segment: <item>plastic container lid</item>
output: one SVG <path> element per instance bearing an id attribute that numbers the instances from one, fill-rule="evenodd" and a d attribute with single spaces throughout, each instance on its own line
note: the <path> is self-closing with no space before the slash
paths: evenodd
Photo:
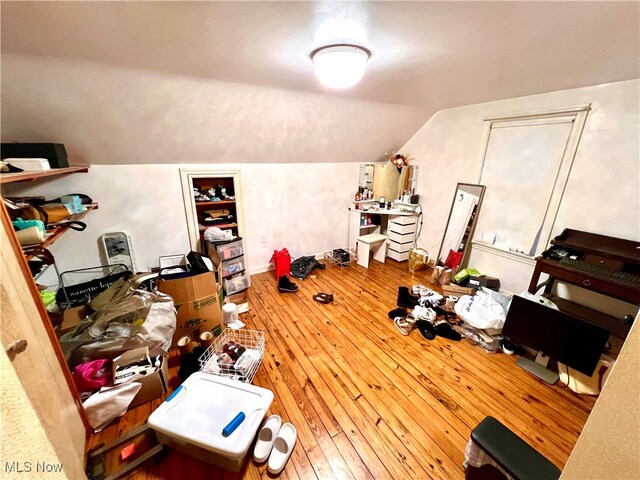
<path id="1" fill-rule="evenodd" d="M 147 422 L 153 429 L 165 434 L 227 457 L 241 457 L 247 452 L 260 424 L 275 397 L 271 391 L 260 387 L 200 372 L 193 374 L 151 414 Z M 247 418 L 227 437 L 223 436 L 223 430 L 241 411 Z"/>

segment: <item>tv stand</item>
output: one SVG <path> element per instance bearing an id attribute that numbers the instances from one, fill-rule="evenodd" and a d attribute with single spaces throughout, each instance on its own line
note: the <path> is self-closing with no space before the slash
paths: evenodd
<path id="1" fill-rule="evenodd" d="M 546 365 L 548 361 L 548 357 L 545 357 L 546 361 L 542 362 L 539 361 L 540 354 L 538 355 L 535 361 L 529 359 L 521 356 L 517 359 L 516 364 L 538 378 L 551 385 L 555 384 L 559 378 L 559 375 L 555 372 L 547 368 Z"/>

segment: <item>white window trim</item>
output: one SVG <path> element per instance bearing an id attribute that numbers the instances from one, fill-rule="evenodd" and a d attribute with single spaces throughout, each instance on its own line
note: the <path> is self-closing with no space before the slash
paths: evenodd
<path id="1" fill-rule="evenodd" d="M 543 220 L 538 245 L 546 246 L 550 243 L 551 235 L 581 137 L 586 121 L 587 115 L 591 108 L 591 104 L 583 104 L 569 107 L 513 114 L 505 114 L 484 118 L 484 125 L 481 145 L 483 145 L 481 153 L 482 158 L 478 176 L 478 184 L 482 184 L 482 176 L 492 130 L 497 128 L 573 122 L 550 197 Z M 534 256 L 524 255 L 520 253 L 508 251 L 473 240 L 471 248 L 478 248 L 485 252 L 499 255 L 523 263 L 528 259 L 533 260 Z"/>

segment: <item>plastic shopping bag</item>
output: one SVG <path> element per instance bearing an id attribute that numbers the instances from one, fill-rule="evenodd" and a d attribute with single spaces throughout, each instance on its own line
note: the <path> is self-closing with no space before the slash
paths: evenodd
<path id="1" fill-rule="evenodd" d="M 461 296 L 455 307 L 455 312 L 466 322 L 475 328 L 484 329 L 494 329 L 499 330 L 503 327 L 511 300 L 509 296 L 490 290 L 482 288 L 473 296 Z"/>
<path id="2" fill-rule="evenodd" d="M 111 359 L 127 350 L 148 345 L 151 357 L 168 353 L 176 326 L 176 311 L 172 297 L 160 292 L 148 292 L 134 289 L 130 294 L 120 298 L 89 316 L 75 329 L 60 337 L 60 342 L 68 362 L 72 366 L 95 359 L 102 358 Z"/>
<path id="3" fill-rule="evenodd" d="M 283 276 L 288 277 L 290 273 L 291 261 L 291 257 L 287 249 L 285 248 L 283 249 L 274 251 L 273 255 L 270 260 L 274 265 L 276 280 L 279 280 Z"/>

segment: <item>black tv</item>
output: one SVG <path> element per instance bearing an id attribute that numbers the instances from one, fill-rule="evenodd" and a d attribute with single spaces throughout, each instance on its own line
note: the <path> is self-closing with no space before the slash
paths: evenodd
<path id="1" fill-rule="evenodd" d="M 588 376 L 593 374 L 610 335 L 609 331 L 570 314 L 554 309 L 519 296 L 514 296 L 509 309 L 502 332 L 507 337 L 516 343 L 525 345 L 546 355 Z"/>

